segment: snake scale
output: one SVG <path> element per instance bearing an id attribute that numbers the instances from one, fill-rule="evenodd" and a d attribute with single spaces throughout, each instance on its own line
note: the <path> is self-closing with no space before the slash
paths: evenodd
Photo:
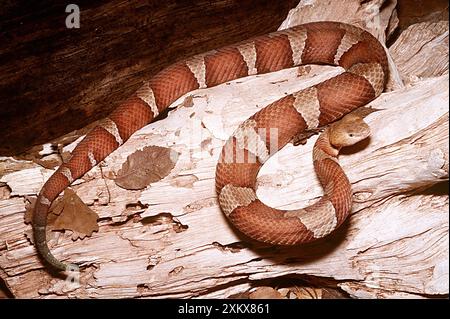
<path id="1" fill-rule="evenodd" d="M 215 86 L 222 83 L 247 76 L 266 73 L 306 64 L 329 64 L 343 67 L 345 72 L 311 87 L 286 96 L 262 109 L 241 124 L 224 145 L 216 170 L 216 189 L 221 209 L 235 227 L 251 238 L 275 245 L 293 245 L 309 242 L 327 235 L 340 226 L 351 210 L 352 196 L 351 186 L 337 159 L 340 148 L 355 143 L 370 134 L 367 125 L 351 114 L 346 114 L 376 98 L 383 91 L 388 72 L 387 59 L 383 46 L 368 32 L 348 24 L 327 21 L 309 23 L 257 37 L 232 45 L 200 54 L 173 64 L 156 74 L 87 135 L 73 151 L 69 160 L 61 165 L 42 187 L 35 205 L 32 222 L 35 244 L 40 255 L 53 267 L 59 270 L 66 270 L 69 265 L 58 260 L 51 254 L 46 241 L 46 231 L 47 217 L 50 205 L 61 192 L 125 142 L 135 132 L 151 122 L 177 99 L 192 90 Z M 313 152 L 314 167 L 324 190 L 324 196 L 311 206 L 297 210 L 279 210 L 266 206 L 257 198 L 255 190 L 258 171 L 267 159 L 301 132 L 324 126 L 332 123 L 317 140 Z"/>

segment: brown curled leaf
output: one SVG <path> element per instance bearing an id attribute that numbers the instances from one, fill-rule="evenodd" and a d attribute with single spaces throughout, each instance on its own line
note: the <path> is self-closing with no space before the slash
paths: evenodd
<path id="1" fill-rule="evenodd" d="M 188 107 L 192 107 L 194 104 L 193 96 L 192 95 L 188 95 L 183 101 L 181 105 L 181 106 Z"/>
<path id="2" fill-rule="evenodd" d="M 32 218 L 34 210 L 34 209 L 37 199 L 36 197 L 29 196 L 25 196 L 26 201 L 25 208 L 26 210 L 24 216 L 24 221 L 27 225 L 28 224 L 32 223 Z M 60 210 L 55 216 L 54 210 L 55 212 L 55 208 L 60 209 L 57 205 L 62 199 L 63 198 L 59 198 L 53 202 L 49 210 L 49 214 L 48 216 L 47 223 L 50 227 L 53 224 L 56 218 L 61 212 Z"/>
<path id="3" fill-rule="evenodd" d="M 349 299 L 349 297 L 342 292 L 337 289 L 327 288 L 323 288 L 322 291 L 322 299 Z"/>
<path id="4" fill-rule="evenodd" d="M 137 190 L 145 188 L 152 183 L 160 180 L 167 176 L 174 167 L 179 155 L 178 153 L 168 148 L 156 146 L 148 146 L 141 150 L 139 150 L 130 155 L 122 166 L 118 173 L 115 183 L 120 187 L 131 190 Z"/>
<path id="5" fill-rule="evenodd" d="M 263 286 L 265 287 L 259 287 L 255 290 L 249 293 L 249 299 L 283 299 L 283 297 L 281 293 L 277 290 L 271 287 Z"/>
<path id="6" fill-rule="evenodd" d="M 25 197 L 26 202 L 25 206 L 26 212 L 25 210 L 24 219 L 25 223 L 27 224 L 31 223 L 34 209 L 34 207 L 36 203 L 36 197 L 26 196 Z"/>
<path id="7" fill-rule="evenodd" d="M 307 287 L 293 287 L 292 292 L 296 295 L 297 299 L 322 299 L 322 290 L 321 288 Z"/>
<path id="8" fill-rule="evenodd" d="M 75 235 L 72 239 L 83 238 L 86 236 L 91 236 L 94 231 L 98 231 L 99 228 L 97 223 L 98 215 L 94 212 L 78 197 L 74 191 L 70 189 L 66 189 L 64 192 L 63 198 L 57 202 L 53 208 L 51 208 L 51 214 L 49 215 L 48 224 L 53 230 L 69 230 L 73 231 Z"/>

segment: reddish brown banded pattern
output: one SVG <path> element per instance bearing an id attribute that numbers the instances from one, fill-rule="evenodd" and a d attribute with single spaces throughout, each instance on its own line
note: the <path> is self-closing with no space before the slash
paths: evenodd
<path id="1" fill-rule="evenodd" d="M 116 124 L 119 131 L 120 136 L 124 141 L 128 139 L 131 135 L 139 129 L 144 126 L 148 123 L 153 119 L 153 114 L 149 106 L 142 100 L 136 97 L 132 97 L 120 106 L 118 110 L 111 114 L 110 119 Z"/>
<path id="2" fill-rule="evenodd" d="M 281 215 L 286 211 L 277 210 L 267 206 L 257 199 L 245 207 L 237 207 L 229 216 L 230 221 L 239 229 L 246 229 L 246 235 L 252 238 L 260 241 L 282 245 L 293 245 L 302 242 L 312 241 L 314 238 L 313 233 L 302 224 L 298 218 L 285 218 Z"/>
<path id="3" fill-rule="evenodd" d="M 331 196 L 326 197 L 331 201 L 335 209 L 337 220 L 337 227 L 345 220 L 351 207 L 351 197 L 352 199 L 351 185 L 347 177 L 339 164 L 329 159 L 325 159 L 319 162 L 315 160 L 314 167 L 321 183 L 324 187 L 331 183 L 334 187 Z"/>
<path id="4" fill-rule="evenodd" d="M 242 150 L 243 158 L 243 162 L 238 161 L 236 155 L 236 140 L 233 138 L 228 140 L 227 144 L 223 149 L 218 163 L 216 169 L 216 189 L 218 193 L 224 185 L 232 183 L 237 186 L 254 188 L 257 174 L 262 165 L 256 160 L 254 156 L 250 156 L 253 161 L 249 161 L 249 153 L 246 149 Z M 225 155 L 225 151 L 231 160 L 229 164 L 224 162 L 228 157 Z"/>
<path id="5" fill-rule="evenodd" d="M 340 43 L 346 31 L 338 28 L 330 30 L 322 25 L 312 25 L 308 25 L 307 29 L 307 37 L 304 51 L 302 55 L 302 63 L 305 64 L 318 62 L 323 63 L 333 64 L 336 53 Z"/>
<path id="6" fill-rule="evenodd" d="M 175 64 L 161 71 L 150 80 L 149 84 L 154 93 L 156 103 L 159 111 L 162 112 L 173 102 L 179 97 L 186 93 L 199 88 L 199 84 L 194 75 L 185 63 L 183 61 Z"/>
<path id="7" fill-rule="evenodd" d="M 266 134 L 265 139 L 265 143 L 270 150 L 277 151 L 288 143 L 296 133 L 305 129 L 306 125 L 305 121 L 299 113 L 295 109 L 293 106 L 294 99 L 292 95 L 289 95 L 265 107 L 266 111 L 257 113 L 252 117 L 257 123 L 257 129 L 264 129 Z M 274 133 L 277 137 L 277 147 L 273 147 L 271 139 L 271 133 L 273 139 Z"/>
<path id="8" fill-rule="evenodd" d="M 50 201 L 53 201 L 59 194 L 59 190 L 65 188 L 69 186 L 69 182 L 67 178 L 59 172 L 61 170 L 57 170 L 49 181 L 47 187 L 43 188 L 41 193 L 44 197 Z"/>
<path id="9" fill-rule="evenodd" d="M 304 29 L 307 36 L 303 52 L 297 52 L 297 56 L 302 58 L 302 64 L 311 63 L 333 63 L 341 40 L 346 32 L 355 28 L 332 22 L 308 23 L 289 32 L 290 38 L 286 34 L 273 34 L 246 41 L 248 45 L 243 47 L 231 46 L 206 54 L 204 60 L 198 59 L 189 62 L 189 68 L 185 61 L 181 61 L 170 66 L 151 78 L 148 84 L 152 91 L 145 90 L 150 102 L 154 101 L 160 113 L 178 98 L 184 94 L 200 87 L 199 81 L 211 86 L 247 75 L 249 66 L 253 72 L 266 73 L 293 66 L 293 54 L 289 41 L 294 39 L 297 47 L 302 49 L 303 45 L 299 39 L 304 39 Z M 125 141 L 137 130 L 154 119 L 151 107 L 135 95 L 124 103 L 111 114 L 109 126 L 105 128 L 97 127 L 74 149 L 72 159 L 61 167 L 70 169 L 71 177 L 77 179 L 119 146 L 119 142 Z M 316 86 L 321 112 L 319 120 L 322 125 L 334 120 L 355 108 L 366 103 L 376 95 L 369 81 L 358 75 L 346 73 Z M 274 242 L 270 236 L 279 238 L 280 234 L 294 234 L 298 239 L 281 238 L 279 243 L 288 244 L 312 240 L 311 233 L 295 218 L 282 221 L 290 226 L 274 232 L 271 227 L 283 227 L 279 212 L 271 208 L 267 208 L 259 200 L 247 206 L 261 211 L 260 219 L 249 215 L 254 212 L 238 208 L 229 216 L 239 229 L 250 223 L 255 229 L 250 229 L 248 233 L 253 234 L 259 229 L 267 232 L 262 235 L 255 234 L 262 240 Z M 293 106 L 293 97 L 289 96 L 274 103 L 253 117 L 257 127 L 266 129 L 266 143 L 269 148 L 273 149 L 270 139 L 270 128 L 278 129 L 278 146 L 275 150 L 287 143 L 294 133 L 303 131 L 306 126 L 305 121 Z M 387 75 L 387 60 L 383 48 L 372 35 L 358 31 L 357 36 L 361 36 L 362 42 L 355 45 L 342 55 L 338 64 L 346 68 L 360 62 L 379 62 Z M 218 191 L 228 184 L 254 188 L 257 172 L 262 164 L 257 163 L 218 163 L 216 184 Z M 41 192 L 41 196 L 45 196 L 45 202 L 51 201 L 70 184 L 60 168 L 46 183 Z M 348 195 L 348 191 L 335 193 L 330 200 L 337 211 L 344 211 L 350 204 L 348 199 L 342 199 Z M 44 226 L 49 206 L 38 203 L 35 208 L 33 226 Z M 54 259 L 45 244 L 39 247 L 40 253 L 56 267 L 63 270 L 65 266 Z M 333 163 L 323 165 L 323 174 L 336 175 Z M 45 228 L 35 228 L 35 236 L 40 240 L 45 239 Z M 230 143 L 235 153 L 236 142 L 233 138 Z M 190 67 L 194 67 L 196 74 L 192 74 Z M 244 50 L 246 57 L 241 55 L 240 49 Z M 339 223 L 344 218 L 338 215 Z M 300 29 L 302 35 L 297 34 Z"/>
<path id="10" fill-rule="evenodd" d="M 260 37 L 255 39 L 255 46 L 257 54 L 256 67 L 259 73 L 264 73 L 271 72 L 294 66 L 293 65 L 292 52 L 287 36 L 283 35 L 276 35 L 278 36 L 264 37 Z"/>
<path id="11" fill-rule="evenodd" d="M 339 65 L 347 69 L 353 65 L 360 63 L 379 63 L 382 67 L 386 78 L 387 77 L 388 71 L 388 67 L 387 58 L 385 52 L 383 48 L 378 42 L 375 38 L 370 38 L 363 41 L 361 41 L 352 46 L 348 51 L 343 54 L 339 61 Z"/>
<path id="12" fill-rule="evenodd" d="M 221 204 L 226 208 L 225 212 L 235 226 L 245 234 L 255 239 L 269 243 L 285 245 L 307 242 L 322 237 L 338 227 L 345 219 L 351 207 L 351 186 L 342 169 L 333 159 L 339 150 L 329 151 L 319 143 L 315 147 L 323 148 L 321 152 L 328 153 L 329 158 L 324 155 L 319 155 L 314 164 L 322 184 L 327 191 L 322 200 L 324 205 L 310 206 L 306 210 L 314 215 L 313 207 L 321 208 L 320 215 L 325 218 L 323 223 L 319 220 L 305 216 L 304 212 L 291 212 L 285 216 L 283 210 L 276 210 L 265 205 L 257 199 L 249 203 L 244 197 L 231 195 L 230 188 L 235 192 L 241 192 L 238 187 L 255 188 L 258 166 L 246 167 L 238 163 L 218 164 L 216 174 L 216 186 Z M 315 86 L 320 113 L 318 117 L 319 125 L 324 125 L 336 120 L 354 109 L 367 103 L 375 97 L 375 91 L 370 81 L 361 75 L 346 72 Z M 269 130 L 275 127 L 280 133 L 278 137 L 279 147 L 283 147 L 293 136 L 305 130 L 305 119 L 293 108 L 294 96 L 289 96 L 270 105 L 251 117 L 256 123 L 256 128 L 266 128 L 266 146 L 269 141 Z M 346 32 L 351 29 L 337 24 L 317 23 L 302 26 L 308 31 L 301 63 L 335 63 L 336 53 Z M 386 76 L 387 64 L 382 46 L 370 35 L 358 31 L 353 37 L 359 37 L 365 42 L 355 45 L 342 55 L 339 64 L 347 68 L 357 63 L 375 62 L 381 64 Z M 290 56 L 283 51 L 283 37 L 276 36 L 255 40 L 257 51 L 257 71 L 263 73 L 269 70 L 290 66 L 286 57 Z M 265 57 L 273 51 L 277 61 L 271 61 Z M 242 176 L 246 176 L 245 183 L 235 183 Z M 334 30 L 329 26 L 334 25 Z M 373 82 L 376 78 L 370 78 Z M 361 55 L 356 57 L 351 55 Z"/>
<path id="13" fill-rule="evenodd" d="M 357 107 L 365 104 L 372 100 L 375 96 L 374 90 L 371 84 L 364 77 L 346 72 L 316 85 L 320 107 L 319 125 L 324 125 L 336 120 Z"/>
<path id="14" fill-rule="evenodd" d="M 250 118 L 255 120 L 257 124 L 256 130 L 263 129 L 265 142 L 269 150 L 277 151 L 288 143 L 295 134 L 305 129 L 306 125 L 302 117 L 293 107 L 293 96 L 288 96 L 271 104 L 266 107 L 264 112 L 259 112 Z M 236 140 L 232 137 L 223 148 L 216 170 L 216 188 L 219 193 L 224 185 L 231 183 L 236 186 L 254 188 L 258 171 L 261 165 L 254 156 L 249 157 L 252 162 L 249 163 L 248 151 L 245 149 L 240 150 L 243 154 L 242 158 L 236 158 Z M 276 141 L 271 140 L 276 136 Z M 275 146 L 270 143 L 276 142 Z"/>
<path id="15" fill-rule="evenodd" d="M 238 49 L 234 47 L 228 47 L 218 50 L 214 54 L 205 56 L 206 74 L 206 83 L 208 87 L 214 86 L 228 81 L 248 75 L 248 68 L 243 58 Z"/>
<path id="16" fill-rule="evenodd" d="M 319 149 L 323 152 L 323 154 L 327 155 L 331 157 L 336 157 L 336 149 L 331 146 L 328 138 L 326 139 L 321 139 L 323 138 L 316 140 L 316 142 L 315 147 Z"/>
<path id="17" fill-rule="evenodd" d="M 92 168 L 92 166 L 88 156 L 88 152 L 92 152 L 96 161 L 98 162 L 102 160 L 119 146 L 115 138 L 107 131 L 101 127 L 95 127 L 87 136 L 73 151 L 71 159 L 62 166 L 69 168 L 74 179 L 81 177 L 85 172 Z"/>

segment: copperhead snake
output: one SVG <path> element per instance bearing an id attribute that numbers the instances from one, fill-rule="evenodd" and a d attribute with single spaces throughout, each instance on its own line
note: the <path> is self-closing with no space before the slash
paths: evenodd
<path id="1" fill-rule="evenodd" d="M 351 114 L 347 114 L 377 97 L 383 91 L 388 71 L 387 60 L 383 46 L 370 33 L 352 25 L 335 22 L 313 22 L 250 39 L 243 42 L 207 52 L 173 64 L 156 74 L 99 125 L 89 132 L 73 151 L 69 161 L 62 164 L 46 182 L 39 193 L 34 210 L 32 223 L 35 246 L 45 261 L 58 270 L 66 270 L 70 264 L 63 263 L 54 257 L 49 250 L 46 239 L 47 216 L 51 204 L 61 192 L 125 142 L 135 132 L 149 123 L 181 96 L 193 90 L 209 87 L 246 76 L 271 72 L 306 64 L 329 64 L 343 67 L 345 72 L 311 87 L 286 96 L 264 108 L 242 123 L 224 145 L 216 170 L 216 189 L 221 209 L 235 227 L 248 236 L 256 240 L 276 245 L 294 245 L 313 241 L 329 234 L 343 223 L 351 210 L 352 194 L 350 182 L 336 160 L 340 148 L 354 143 L 368 136 L 369 130 L 366 124 Z M 318 138 L 313 151 L 314 168 L 324 189 L 324 195 L 319 201 L 303 209 L 287 211 L 268 207 L 257 198 L 255 191 L 256 178 L 260 168 L 271 155 L 283 147 L 299 133 L 325 126 L 332 123 Z M 340 122 L 333 122 L 344 117 Z"/>

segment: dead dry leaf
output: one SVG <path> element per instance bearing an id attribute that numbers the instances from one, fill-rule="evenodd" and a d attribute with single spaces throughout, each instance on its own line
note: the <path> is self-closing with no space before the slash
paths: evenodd
<path id="1" fill-rule="evenodd" d="M 11 191 L 5 184 L 4 186 L 0 186 L 0 200 L 7 199 L 11 198 L 10 197 Z"/>
<path id="2" fill-rule="evenodd" d="M 252 291 L 249 295 L 249 299 L 283 299 L 283 298 L 282 294 L 275 289 L 271 287 L 258 287 L 256 290 Z"/>
<path id="3" fill-rule="evenodd" d="M 36 163 L 48 169 L 54 169 L 54 168 L 59 166 L 62 164 L 62 160 L 60 156 L 56 154 L 51 154 L 42 158 L 38 158 L 34 160 Z"/>
<path id="4" fill-rule="evenodd" d="M 323 290 L 322 288 L 322 299 L 349 299 L 348 295 L 345 295 L 344 293 L 337 289 L 328 288 L 324 288 Z"/>
<path id="5" fill-rule="evenodd" d="M 115 183 L 120 187 L 131 190 L 137 190 L 145 188 L 152 183 L 160 180 L 167 176 L 174 167 L 179 155 L 178 153 L 168 148 L 156 146 L 149 146 L 135 152 L 129 156 L 118 173 Z"/>
<path id="6" fill-rule="evenodd" d="M 37 198 L 35 197 L 29 196 L 25 196 L 26 202 L 26 203 L 25 207 L 26 211 L 24 215 L 24 220 L 26 224 L 30 224 L 32 222 L 32 218 L 35 205 Z M 55 208 L 57 209 L 61 209 L 56 205 L 63 199 L 59 198 L 52 203 L 52 204 L 49 210 L 49 213 L 47 221 L 47 225 L 49 225 L 49 226 L 53 224 L 57 217 L 61 212 L 60 210 L 57 214 L 55 214 Z"/>
<path id="7" fill-rule="evenodd" d="M 188 95 L 183 101 L 181 105 L 181 106 L 188 107 L 193 107 L 194 103 L 193 101 L 193 97 L 192 95 Z"/>
<path id="8" fill-rule="evenodd" d="M 66 189 L 62 198 L 58 198 L 52 205 L 50 208 L 47 221 L 48 229 L 53 230 L 69 230 L 73 231 L 72 240 L 82 239 L 87 236 L 91 236 L 93 231 L 98 231 L 98 225 L 97 223 L 98 215 L 94 212 L 78 197 L 74 191 L 70 189 Z M 31 223 L 33 211 L 36 201 L 36 197 L 25 196 L 26 202 L 24 218 L 26 224 Z M 25 232 L 26 237 L 33 243 L 33 233 L 31 229 Z"/>
<path id="9" fill-rule="evenodd" d="M 290 290 L 296 295 L 298 299 L 322 299 L 322 289 L 320 288 L 306 287 L 294 287 Z"/>
<path id="10" fill-rule="evenodd" d="M 74 232 L 73 239 L 82 238 L 85 236 L 91 236 L 94 231 L 98 231 L 98 225 L 97 223 L 98 215 L 94 212 L 77 196 L 75 192 L 70 189 L 66 189 L 64 192 L 63 198 L 57 202 L 49 215 L 48 225 L 54 230 L 70 230 Z M 55 221 L 52 221 L 53 217 Z"/>
<path id="11" fill-rule="evenodd" d="M 34 238 L 32 229 L 27 229 L 24 234 L 25 234 L 26 237 L 29 242 L 34 245 Z"/>
<path id="12" fill-rule="evenodd" d="M 25 209 L 24 220 L 26 224 L 27 224 L 31 223 L 32 219 L 33 212 L 34 208 L 37 198 L 35 197 L 27 196 L 26 194 L 25 199 L 26 200 Z"/>
<path id="13" fill-rule="evenodd" d="M 71 239 L 74 241 L 78 239 L 84 239 L 87 235 L 87 234 L 76 232 L 78 231 L 73 231 L 72 236 L 71 234 Z"/>

